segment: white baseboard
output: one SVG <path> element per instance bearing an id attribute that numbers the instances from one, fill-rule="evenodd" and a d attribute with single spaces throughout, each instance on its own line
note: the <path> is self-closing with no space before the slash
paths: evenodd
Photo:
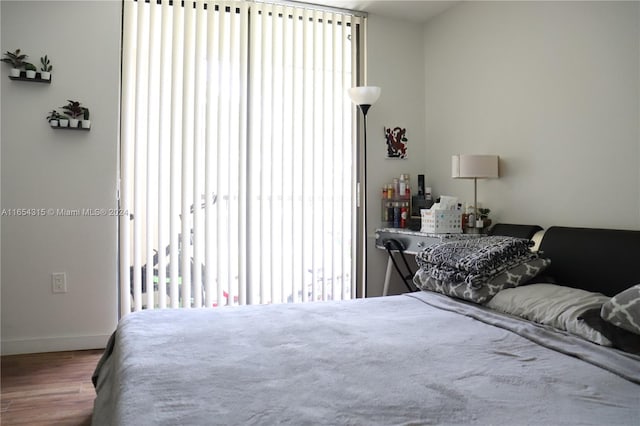
<path id="1" fill-rule="evenodd" d="M 27 354 L 32 353 L 55 352 L 78 350 L 99 349 L 104 349 L 110 336 L 108 335 L 97 335 L 93 336 L 89 336 L 59 337 L 49 338 L 5 340 L 1 340 L 1 355 Z"/>

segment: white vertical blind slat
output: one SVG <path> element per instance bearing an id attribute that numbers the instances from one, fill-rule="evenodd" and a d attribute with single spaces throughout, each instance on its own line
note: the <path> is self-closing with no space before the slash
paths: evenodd
<path id="1" fill-rule="evenodd" d="M 204 0 L 196 0 L 195 5 L 196 20 L 195 27 L 194 92 L 194 111 L 193 116 L 194 140 L 193 155 L 191 160 L 193 164 L 193 189 L 192 196 L 194 208 L 193 217 L 193 274 L 192 278 L 194 293 L 193 291 L 194 307 L 203 307 L 202 292 L 202 268 L 198 266 L 203 264 L 203 248 L 204 238 L 202 201 L 207 205 L 210 201 L 209 195 L 203 192 L 204 167 L 203 160 L 203 129 L 207 126 L 204 117 L 204 99 L 206 92 L 197 89 L 204 86 L 204 75 L 206 71 L 204 59 L 205 55 L 206 17 L 205 4 Z"/>
<path id="2" fill-rule="evenodd" d="M 322 83 L 322 77 L 318 78 L 318 53 L 316 49 L 309 48 L 311 55 L 311 81 L 315 83 L 310 91 L 309 108 L 311 112 L 309 125 L 311 129 L 310 142 L 310 150 L 313 154 L 313 160 L 317 159 L 317 153 L 320 147 L 317 135 L 318 118 L 317 115 L 319 111 L 317 107 L 319 87 Z M 318 265 L 317 261 L 318 253 L 318 246 L 321 246 L 321 236 L 318 231 L 318 215 L 311 214 L 312 237 L 314 242 L 317 241 L 317 244 L 311 244 L 312 294 L 312 300 L 317 300 L 318 296 Z M 317 207 L 316 202 L 318 191 L 320 191 L 319 183 L 316 178 L 317 174 L 317 161 L 310 161 L 311 179 L 311 200 L 310 207 L 312 212 L 317 212 Z M 321 51 L 321 41 L 319 41 L 317 21 L 319 12 L 314 10 L 311 15 L 312 17 L 311 40 L 312 46 L 318 46 Z"/>
<path id="3" fill-rule="evenodd" d="M 332 97 L 326 104 L 328 114 L 327 127 L 327 137 L 333 140 L 337 140 L 335 130 L 337 126 L 335 119 L 335 111 L 332 107 L 331 99 L 338 96 L 336 92 L 336 80 L 340 74 L 335 72 L 338 67 L 338 63 L 336 58 L 340 53 L 338 42 L 339 35 L 336 15 L 332 13 L 329 15 L 330 25 L 328 29 L 331 39 L 330 48 L 326 53 L 331 65 L 332 72 L 330 76 L 329 86 L 328 90 Z M 335 259 L 335 252 L 340 248 L 335 242 L 335 238 L 338 234 L 335 224 L 335 213 L 338 208 L 337 200 L 340 193 L 340 188 L 338 187 L 335 172 L 340 169 L 335 164 L 336 168 L 331 170 L 331 200 L 329 204 L 331 208 L 328 212 L 327 224 L 334 239 L 329 242 L 329 249 L 330 257 L 327 261 L 332 279 L 330 283 L 331 293 L 334 299 L 340 299 L 337 285 L 339 276 L 336 270 Z M 335 163 L 339 162 L 339 156 L 337 156 L 335 146 L 331 145 L 329 149 L 329 164 Z"/>
<path id="4" fill-rule="evenodd" d="M 238 101 L 239 95 L 239 56 L 240 52 L 238 48 L 239 39 L 238 34 L 239 24 L 235 4 L 231 3 L 229 15 L 229 42 L 228 57 L 230 62 L 229 71 L 226 83 L 231 90 L 227 100 L 227 108 L 230 112 L 230 140 L 239 141 L 240 105 Z M 237 252 L 238 218 L 238 189 L 239 175 L 238 160 L 239 143 L 229 143 L 228 159 L 229 169 L 228 173 L 229 179 L 229 213 L 227 221 L 228 228 L 227 239 L 227 245 L 232 253 Z M 232 305 L 237 297 L 236 284 L 238 256 L 228 256 L 228 270 L 226 280 L 226 305 Z"/>
<path id="5" fill-rule="evenodd" d="M 291 282 L 291 302 L 301 301 L 298 292 L 302 292 L 302 282 L 296 273 L 301 269 L 300 252 L 300 245 L 298 237 L 302 233 L 293 231 L 300 228 L 300 217 L 301 213 L 297 202 L 300 196 L 300 185 L 299 172 L 301 168 L 298 157 L 299 149 L 298 140 L 299 142 L 298 131 L 299 127 L 297 97 L 300 75 L 298 71 L 298 57 L 299 19 L 293 8 L 287 8 L 287 15 L 291 17 L 290 35 L 285 32 L 284 38 L 288 43 L 286 50 L 290 55 L 287 67 L 289 74 L 285 79 L 290 82 L 289 91 L 286 102 L 289 106 L 289 117 L 290 123 L 286 126 L 289 130 L 289 137 L 291 141 L 291 162 L 292 166 L 290 170 L 291 192 L 291 219 L 290 242 L 292 254 L 290 272 L 287 277 Z"/>
<path id="6" fill-rule="evenodd" d="M 239 212 L 238 217 L 239 221 L 238 226 L 238 248 L 245 247 L 249 244 L 248 235 L 247 222 L 249 215 L 247 214 L 248 202 L 248 181 L 247 176 L 248 172 L 247 161 L 248 149 L 247 142 L 249 133 L 247 129 L 248 123 L 247 111 L 248 101 L 248 32 L 249 28 L 248 15 L 248 5 L 245 1 L 239 4 L 240 12 L 240 36 L 239 40 L 240 66 L 239 70 L 240 78 L 240 121 L 239 126 L 240 130 L 239 145 L 239 167 L 238 208 Z M 238 296 L 239 304 L 243 305 L 247 303 L 247 269 L 249 265 L 247 253 L 243 256 L 237 256 L 238 260 Z"/>
<path id="7" fill-rule="evenodd" d="M 236 135 L 238 142 L 235 146 L 234 162 L 235 176 L 235 184 L 234 188 L 235 196 L 233 220 L 234 234 L 232 241 L 235 253 L 242 253 L 234 257 L 234 265 L 232 287 L 233 293 L 229 298 L 229 304 L 246 304 L 246 288 L 247 284 L 246 273 L 246 251 L 242 249 L 247 246 L 247 234 L 246 229 L 247 217 L 246 213 L 247 205 L 247 150 L 248 102 L 247 98 L 248 94 L 247 74 L 249 65 L 248 60 L 248 5 L 244 2 L 240 2 L 236 7 L 234 26 L 235 40 L 234 78 L 236 89 Z"/>
<path id="8" fill-rule="evenodd" d="M 270 118 L 271 162 L 270 184 L 271 190 L 271 198 L 270 208 L 272 219 L 269 227 L 271 236 L 271 273 L 269 278 L 271 294 L 270 303 L 276 303 L 281 302 L 280 285 L 278 274 L 281 260 L 283 256 L 281 240 L 281 229 L 280 224 L 283 213 L 280 195 L 283 190 L 280 174 L 282 169 L 273 166 L 277 161 L 285 167 L 281 160 L 280 145 L 280 140 L 277 135 L 279 115 L 277 109 L 278 77 L 279 79 L 278 67 L 279 57 L 281 53 L 281 47 L 278 42 L 276 21 L 280 8 L 276 6 L 270 12 L 271 16 L 269 20 L 271 24 L 269 43 L 271 50 L 270 66 L 271 70 L 270 86 L 271 90 L 270 103 Z"/>
<path id="9" fill-rule="evenodd" d="M 227 137 L 235 143 L 224 144 L 224 160 L 229 166 L 225 173 L 225 193 L 229 195 L 226 216 L 222 222 L 225 227 L 225 238 L 223 247 L 228 247 L 228 253 L 226 259 L 226 273 L 224 277 L 224 290 L 226 294 L 220 303 L 230 305 L 233 301 L 234 263 L 234 256 L 228 254 L 233 253 L 234 234 L 235 230 L 233 226 L 234 215 L 236 210 L 234 205 L 236 201 L 235 183 L 236 163 L 234 159 L 234 151 L 237 145 L 237 128 L 235 124 L 237 119 L 237 111 L 235 106 L 236 98 L 236 87 L 234 87 L 234 73 L 235 69 L 234 54 L 237 41 L 235 30 L 235 9 L 232 2 L 225 4 L 231 9 L 226 15 L 228 22 L 228 30 L 225 34 L 230 34 L 229 43 L 225 43 L 225 60 L 228 64 L 225 70 L 223 85 L 226 89 L 224 108 L 227 126 Z"/>
<path id="10" fill-rule="evenodd" d="M 183 7 L 184 18 L 183 53 L 183 76 L 182 81 L 183 91 L 181 111 L 182 115 L 182 134 L 181 141 L 182 145 L 181 192 L 181 218 L 180 222 L 181 232 L 180 244 L 181 286 L 182 308 L 191 308 L 191 214 L 190 210 L 191 202 L 193 147 L 193 96 L 194 92 L 193 75 L 194 66 L 193 62 L 195 46 L 193 7 Z"/>
<path id="11" fill-rule="evenodd" d="M 224 140 L 228 137 L 228 127 L 224 125 L 229 122 L 227 106 L 225 100 L 229 89 L 226 84 L 226 76 L 228 72 L 227 43 L 228 39 L 227 32 L 227 16 L 225 12 L 227 2 L 221 2 L 218 15 L 217 48 L 218 55 L 215 64 L 219 69 L 217 75 L 218 94 L 217 99 L 217 134 L 214 143 L 216 150 L 216 186 L 221 194 L 217 211 L 218 215 L 216 219 L 217 229 L 216 235 L 217 261 L 217 294 L 216 301 L 219 306 L 226 304 L 224 293 L 227 281 L 229 260 L 227 251 L 218 249 L 226 246 L 228 229 L 225 221 L 228 216 L 228 207 L 230 202 L 228 188 L 226 184 L 225 175 L 228 165 L 225 150 L 227 149 L 226 144 L 216 142 Z M 225 165 L 224 169 L 221 165 Z"/>
<path id="12" fill-rule="evenodd" d="M 167 308 L 167 255 L 165 247 L 167 246 L 168 222 L 167 223 L 169 200 L 167 194 L 170 190 L 168 184 L 170 137 L 170 122 L 169 118 L 171 97 L 170 96 L 170 84 L 171 66 L 169 61 L 171 52 L 172 32 L 171 27 L 172 19 L 171 12 L 172 8 L 164 1 L 161 6 L 160 55 L 160 72 L 158 88 L 159 96 L 159 109 L 158 124 L 159 128 L 158 153 L 158 200 L 157 204 L 158 216 L 158 267 L 158 304 L 160 308 Z"/>
<path id="13" fill-rule="evenodd" d="M 302 45 L 302 85 L 301 108 L 302 113 L 301 156 L 303 166 L 301 178 L 302 186 L 301 198 L 302 198 L 302 228 L 305 232 L 302 235 L 302 244 L 301 251 L 303 266 L 301 270 L 302 294 L 303 303 L 309 301 L 309 291 L 305 269 L 305 265 L 309 264 L 309 260 L 312 253 L 308 246 L 308 241 L 309 235 L 313 233 L 313 223 L 308 212 L 307 201 L 311 191 L 308 190 L 309 186 L 307 170 L 309 170 L 307 162 L 308 155 L 307 142 L 309 133 L 307 130 L 311 124 L 308 118 L 310 108 L 306 108 L 309 97 L 309 84 L 311 80 L 308 75 L 308 70 L 310 66 L 309 55 L 307 47 L 309 40 L 309 27 L 310 13 L 308 9 L 305 9 L 302 16 L 302 35 L 301 39 Z M 311 272 L 311 289 L 313 289 L 313 266 Z M 309 227 L 311 227 L 311 231 L 309 233 Z"/>
<path id="14" fill-rule="evenodd" d="M 260 66 L 260 91 L 262 99 L 262 107 L 259 112 L 260 116 L 260 135 L 262 136 L 261 151 L 262 151 L 260 168 L 262 175 L 260 181 L 260 208 L 262 211 L 261 215 L 260 228 L 262 247 L 259 257 L 260 261 L 260 303 L 268 303 L 270 299 L 269 288 L 265 285 L 268 281 L 269 271 L 268 265 L 271 265 L 271 259 L 270 242 L 272 241 L 271 228 L 269 225 L 269 219 L 270 211 L 269 206 L 270 196 L 269 189 L 271 186 L 268 178 L 270 171 L 271 160 L 269 157 L 271 153 L 271 141 L 269 129 L 269 121 L 267 116 L 270 110 L 269 98 L 267 89 L 268 73 L 264 71 L 268 64 L 266 63 L 271 56 L 269 53 L 269 44 L 267 43 L 268 25 L 269 22 L 267 17 L 271 9 L 270 5 L 264 5 L 262 11 L 261 18 L 261 26 L 262 44 Z"/>
<path id="15" fill-rule="evenodd" d="M 293 167 L 291 136 L 292 123 L 288 108 L 292 82 L 290 64 L 291 44 L 290 31 L 292 20 L 289 8 L 283 7 L 281 11 L 282 15 L 282 20 L 280 46 L 281 53 L 280 66 L 282 70 L 281 79 L 281 89 L 280 96 L 282 100 L 280 110 L 282 118 L 282 126 L 280 130 L 282 143 L 281 162 L 287 166 L 282 171 L 282 204 L 283 214 L 281 218 L 281 245 L 287 252 L 286 259 L 283 255 L 280 260 L 280 286 L 281 302 L 288 302 L 288 294 L 293 295 L 292 281 L 293 245 L 292 239 L 293 219 L 293 178 L 292 173 Z"/>
<path id="16" fill-rule="evenodd" d="M 179 246 L 180 242 L 179 235 L 181 229 L 180 222 L 181 181 L 181 162 L 182 150 L 181 135 L 182 77 L 182 55 L 183 35 L 183 8 L 173 8 L 173 15 L 172 30 L 173 34 L 172 45 L 171 98 L 171 119 L 170 190 L 170 291 L 171 308 L 180 308 L 179 277 Z"/>
<path id="17" fill-rule="evenodd" d="M 215 143 L 217 139 L 218 130 L 217 73 L 218 67 L 211 64 L 217 64 L 217 48 L 216 37 L 218 29 L 218 18 L 220 14 L 216 12 L 215 7 L 207 7 L 207 68 L 206 91 L 206 114 L 205 141 L 205 194 L 218 194 L 214 180 L 218 169 L 216 166 Z M 205 203 L 205 265 L 209 266 L 205 270 L 205 281 L 206 285 L 205 292 L 205 306 L 212 307 L 216 298 L 214 292 L 214 282 L 217 278 L 216 274 L 218 261 L 216 246 L 216 237 L 215 213 L 221 200 L 216 200 L 216 204 Z"/>
<path id="18" fill-rule="evenodd" d="M 158 64 L 159 60 L 158 49 L 159 38 L 157 36 L 157 4 L 150 2 L 147 6 L 149 10 L 149 43 L 147 57 L 148 68 L 147 91 L 147 104 L 146 108 L 148 113 L 147 124 L 146 183 L 146 197 L 145 204 L 146 216 L 145 220 L 146 230 L 145 255 L 145 265 L 154 265 L 154 255 L 155 239 L 157 232 L 157 211 L 152 208 L 158 196 L 158 186 L 155 178 L 158 161 L 157 152 L 154 148 L 158 137 L 157 117 L 158 99 L 158 92 L 154 90 L 158 83 Z M 154 275 L 152 267 L 147 267 L 145 275 L 146 305 L 148 309 L 155 309 Z"/>

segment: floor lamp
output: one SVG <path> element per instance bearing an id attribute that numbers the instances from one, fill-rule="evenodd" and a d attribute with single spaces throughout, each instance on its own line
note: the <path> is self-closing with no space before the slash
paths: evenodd
<path id="1" fill-rule="evenodd" d="M 477 179 L 482 178 L 499 178 L 499 157 L 496 155 L 452 155 L 452 177 L 457 178 L 474 179 L 474 220 L 478 221 L 477 186 Z M 474 221 L 473 228 L 477 227 Z"/>
<path id="2" fill-rule="evenodd" d="M 379 98 L 381 91 L 381 87 L 367 86 L 360 86 L 349 89 L 348 93 L 353 103 L 359 107 L 363 114 L 364 137 L 363 152 L 363 181 L 360 189 L 363 196 L 363 240 L 362 238 L 364 271 L 363 278 L 364 284 L 362 297 L 366 297 L 366 253 L 367 249 L 366 245 L 367 241 L 367 201 L 366 182 L 367 178 L 366 167 L 367 163 L 366 158 L 367 134 L 367 113 L 369 109 Z"/>

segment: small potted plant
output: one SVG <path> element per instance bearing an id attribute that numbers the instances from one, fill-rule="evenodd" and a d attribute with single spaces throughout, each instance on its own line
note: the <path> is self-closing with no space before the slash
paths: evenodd
<path id="1" fill-rule="evenodd" d="M 41 64 L 41 71 L 40 75 L 43 80 L 49 80 L 51 76 L 52 66 L 49 59 L 48 58 L 46 54 L 45 56 L 40 58 Z"/>
<path id="2" fill-rule="evenodd" d="M 69 117 L 69 126 L 73 128 L 77 128 L 79 123 L 79 119 L 84 116 L 84 109 L 81 105 L 79 101 L 68 100 L 68 104 L 62 107 L 64 114 Z"/>
<path id="3" fill-rule="evenodd" d="M 3 62 L 11 65 L 12 67 L 10 72 L 10 76 L 15 77 L 20 77 L 20 73 L 22 68 L 24 68 L 25 59 L 28 57 L 26 54 L 21 53 L 20 49 L 16 49 L 14 52 L 8 52 L 10 51 L 5 52 L 4 57 L 0 60 Z"/>
<path id="4" fill-rule="evenodd" d="M 37 70 L 36 66 L 28 62 L 24 62 L 24 66 L 26 73 L 26 77 L 30 79 L 35 79 Z"/>
<path id="5" fill-rule="evenodd" d="M 51 127 L 59 127 L 60 123 L 58 122 L 65 117 L 56 110 L 53 110 L 48 114 L 47 119 Z"/>
<path id="6" fill-rule="evenodd" d="M 59 117 L 58 122 L 59 120 L 59 127 L 68 127 L 69 125 L 69 117 L 65 114 L 61 114 Z"/>
<path id="7" fill-rule="evenodd" d="M 81 126 L 85 129 L 89 129 L 91 127 L 90 114 L 89 108 L 85 107 L 83 107 L 83 118 L 81 122 Z"/>
<path id="8" fill-rule="evenodd" d="M 478 214 L 479 218 L 477 219 L 482 223 L 481 227 L 488 227 L 491 225 L 492 221 L 488 217 L 489 214 L 491 210 L 487 208 L 478 208 Z"/>

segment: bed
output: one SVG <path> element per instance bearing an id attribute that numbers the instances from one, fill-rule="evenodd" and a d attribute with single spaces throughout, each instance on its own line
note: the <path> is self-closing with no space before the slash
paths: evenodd
<path id="1" fill-rule="evenodd" d="M 233 307 L 220 309 L 154 310 L 133 313 L 123 317 L 94 373 L 96 396 L 92 421 L 94 425 L 228 425 L 232 424 L 359 425 L 427 424 L 530 425 L 637 425 L 640 418 L 640 355 L 635 351 L 640 335 L 601 320 L 601 306 L 619 301 L 617 296 L 631 292 L 640 281 L 637 258 L 640 253 L 640 232 L 557 227 L 544 230 L 536 259 L 551 259 L 542 272 L 516 285 L 506 285 L 481 304 L 429 290 L 400 295 L 338 302 Z M 526 318 L 544 311 L 534 303 L 530 312 L 515 312 L 532 301 L 535 294 L 553 302 L 550 311 L 558 311 L 561 298 L 565 304 L 579 300 L 554 318 Z M 573 290 L 589 293 L 576 299 Z M 502 225 L 502 234 L 509 234 L 510 227 Z M 591 312 L 588 327 L 584 312 Z M 561 316 L 565 323 L 555 324 Z"/>

